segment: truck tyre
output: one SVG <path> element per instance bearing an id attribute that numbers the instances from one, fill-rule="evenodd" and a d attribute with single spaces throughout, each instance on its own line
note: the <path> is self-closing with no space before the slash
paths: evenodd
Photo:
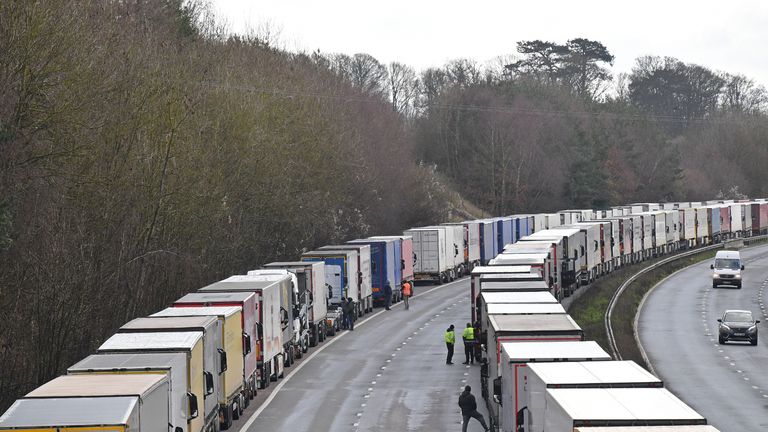
<path id="1" fill-rule="evenodd" d="M 242 407 L 239 398 L 236 398 L 232 406 L 233 418 L 232 416 L 233 420 L 239 420 L 241 412 L 242 412 Z"/>
<path id="2" fill-rule="evenodd" d="M 232 424 L 233 414 L 233 409 L 232 405 L 229 405 L 225 410 L 224 415 L 223 422 L 221 425 L 221 430 L 226 430 L 230 428 Z"/>

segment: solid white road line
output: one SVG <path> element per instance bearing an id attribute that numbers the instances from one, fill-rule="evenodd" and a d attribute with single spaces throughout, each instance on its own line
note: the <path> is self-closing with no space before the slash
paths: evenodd
<path id="1" fill-rule="evenodd" d="M 271 403 L 278 393 L 292 377 L 317 355 L 340 339 L 351 333 L 348 331 L 337 336 L 325 343 L 281 380 L 277 385 L 272 392 L 262 404 L 251 416 L 245 424 L 240 428 L 239 432 L 246 432 L 264 410 Z M 413 299 L 466 280 L 463 278 L 443 285 L 436 286 L 422 293 L 412 296 Z M 356 328 L 365 324 L 370 320 L 387 311 L 385 308 L 373 314 L 356 324 Z M 393 308 L 403 304 L 403 301 L 389 307 Z"/>

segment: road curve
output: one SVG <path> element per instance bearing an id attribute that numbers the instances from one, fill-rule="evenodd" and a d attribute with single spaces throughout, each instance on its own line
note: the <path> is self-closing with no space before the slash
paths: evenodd
<path id="1" fill-rule="evenodd" d="M 457 403 L 460 388 L 467 384 L 472 385 L 480 409 L 487 421 L 488 417 L 480 395 L 479 366 L 465 366 L 461 364 L 464 357 L 460 341 L 457 345 L 453 365 L 445 365 L 446 351 L 442 334 L 449 324 L 455 324 L 458 335 L 470 318 L 468 278 L 444 285 L 435 287 L 416 287 L 416 297 L 412 298 L 410 310 L 404 310 L 402 303 L 363 322 L 359 320 L 354 332 L 342 332 L 343 336 L 330 339 L 315 350 L 333 342 L 314 356 L 287 370 L 294 373 L 276 384 L 284 383 L 261 408 L 251 409 L 232 429 L 240 432 L 277 431 L 307 432 L 312 431 L 440 431 L 461 430 L 461 418 Z M 468 431 L 481 431 L 481 426 L 473 419 Z"/>
<path id="2" fill-rule="evenodd" d="M 713 289 L 711 283 L 710 260 L 689 267 L 673 275 L 660 284 L 648 297 L 639 317 L 638 328 L 639 337 L 656 372 L 668 388 L 708 419 L 708 422 L 724 432 L 763 431 L 768 430 L 768 376 L 766 366 L 768 359 L 768 318 L 765 302 L 768 298 L 768 246 L 744 249 L 741 253 L 745 267 L 742 290 L 724 287 Z M 761 320 L 758 347 L 739 342 L 719 345 L 717 339 L 717 320 L 726 309 L 748 309 Z"/>

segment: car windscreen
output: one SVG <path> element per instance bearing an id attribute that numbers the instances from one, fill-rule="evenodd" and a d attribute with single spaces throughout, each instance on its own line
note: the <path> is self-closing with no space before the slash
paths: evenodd
<path id="1" fill-rule="evenodd" d="M 723 321 L 726 322 L 751 322 L 753 321 L 751 313 L 747 312 L 730 312 L 725 314 Z"/>
<path id="2" fill-rule="evenodd" d="M 714 266 L 717 269 L 721 269 L 738 270 L 740 267 L 740 261 L 737 259 L 724 259 L 716 259 Z"/>

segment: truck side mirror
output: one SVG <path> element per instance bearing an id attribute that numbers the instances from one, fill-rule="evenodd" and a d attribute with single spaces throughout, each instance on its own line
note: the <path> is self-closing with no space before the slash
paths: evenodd
<path id="1" fill-rule="evenodd" d="M 219 374 L 224 373 L 227 369 L 227 356 L 226 352 L 222 349 L 221 350 L 220 348 L 216 350 L 219 352 L 220 360 L 220 370 Z"/>
<path id="2" fill-rule="evenodd" d="M 759 324 L 760 322 L 760 320 L 756 320 L 755 323 L 755 324 Z"/>
<path id="3" fill-rule="evenodd" d="M 263 327 L 261 323 L 257 323 L 257 336 L 259 340 L 262 340 L 263 338 Z"/>
<path id="4" fill-rule="evenodd" d="M 251 336 L 248 334 L 244 332 L 243 335 L 243 349 L 244 355 L 245 355 L 249 354 L 252 350 L 251 345 Z"/>
<path id="5" fill-rule="evenodd" d="M 717 319 L 717 322 L 722 323 L 722 319 Z"/>
<path id="6" fill-rule="evenodd" d="M 212 373 L 206 371 L 205 373 L 204 371 L 205 389 L 205 396 L 207 396 L 213 393 L 214 389 L 214 382 Z"/>
<path id="7" fill-rule="evenodd" d="M 498 377 L 493 380 L 493 401 L 500 405 L 503 405 L 501 400 L 502 394 L 501 377 Z"/>
<path id="8" fill-rule="evenodd" d="M 405 268 L 405 260 L 403 259 L 401 259 L 401 270 L 404 270 Z"/>
<path id="9" fill-rule="evenodd" d="M 714 264 L 710 265 L 710 269 L 714 269 L 714 265 L 712 265 Z"/>
<path id="10" fill-rule="evenodd" d="M 187 392 L 188 406 L 188 420 L 194 419 L 198 417 L 199 413 L 198 403 L 197 396 L 190 392 Z"/>
<path id="11" fill-rule="evenodd" d="M 744 270 L 745 268 L 745 266 L 743 265 L 741 265 L 741 270 Z"/>

